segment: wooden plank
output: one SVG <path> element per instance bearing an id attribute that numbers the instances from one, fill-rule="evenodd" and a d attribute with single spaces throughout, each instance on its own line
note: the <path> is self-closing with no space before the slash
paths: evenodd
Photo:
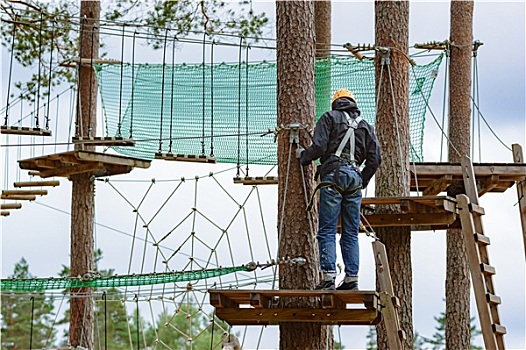
<path id="1" fill-rule="evenodd" d="M 10 214 L 10 212 L 8 211 L 1 211 L 0 214 L 2 216 L 9 216 Z"/>
<path id="2" fill-rule="evenodd" d="M 119 165 L 130 166 L 140 168 L 149 168 L 152 161 L 116 155 L 112 155 L 104 153 L 91 152 L 87 151 L 76 151 L 76 155 L 77 159 L 84 161 L 100 162 L 115 165 Z"/>
<path id="3" fill-rule="evenodd" d="M 3 134 L 21 135 L 36 136 L 50 136 L 52 135 L 51 130 L 30 127 L 16 126 L 10 126 L 2 125 L 0 129 L 0 133 Z"/>
<path id="4" fill-rule="evenodd" d="M 472 163 L 469 157 L 465 156 L 462 156 L 461 161 L 462 171 L 464 183 L 465 191 L 470 203 L 473 204 L 478 205 L 479 203 L 477 188 L 476 183 L 476 179 Z"/>
<path id="5" fill-rule="evenodd" d="M 8 203 L 6 204 L 1 204 L 0 207 L 1 210 L 5 210 L 20 209 L 22 206 L 22 204 L 18 203 Z"/>
<path id="6" fill-rule="evenodd" d="M 524 249 L 526 258 L 526 176 L 520 180 L 516 182 L 517 193 L 519 206 L 519 212 L 522 230 Z M 513 144 L 512 147 L 514 162 L 523 164 L 524 162 L 522 147 L 518 144 Z"/>
<path id="7" fill-rule="evenodd" d="M 336 294 L 339 299 L 348 304 L 359 304 L 363 305 L 368 300 L 378 299 L 378 293 L 375 291 L 334 291 L 312 290 L 254 290 L 232 289 L 227 289 L 223 290 L 219 289 L 210 289 L 208 291 L 210 295 L 220 294 L 240 305 L 250 305 L 252 301 L 251 296 L 258 293 L 259 298 L 266 298 L 270 299 L 280 297 L 296 297 L 303 298 L 322 297 L 326 295 Z"/>
<path id="8" fill-rule="evenodd" d="M 423 191 L 423 196 L 430 195 L 436 195 L 446 190 L 451 184 L 453 180 L 453 176 L 450 174 L 445 174 L 435 181 Z"/>
<path id="9" fill-rule="evenodd" d="M 2 190 L 2 195 L 8 195 L 6 196 L 15 195 L 47 195 L 49 191 L 45 190 Z"/>
<path id="10" fill-rule="evenodd" d="M 362 309 L 311 309 L 289 308 L 216 308 L 216 316 L 231 325 L 275 325 L 281 322 L 313 322 L 334 325 L 372 325 L 377 324 L 380 320 L 381 316 L 376 310 Z"/>
<path id="11" fill-rule="evenodd" d="M 97 170 L 104 169 L 105 165 L 102 163 L 90 162 L 90 163 L 74 165 L 57 167 L 57 168 L 41 171 L 41 177 L 44 178 L 57 176 L 61 176 L 68 177 L 72 175 L 91 172 Z"/>
<path id="12" fill-rule="evenodd" d="M 487 193 L 491 191 L 498 186 L 500 179 L 499 175 L 495 174 L 494 174 L 482 180 L 484 187 L 478 191 L 480 192 L 478 193 L 479 197 L 486 193 Z"/>
<path id="13" fill-rule="evenodd" d="M 428 225 L 445 225 L 452 224 L 456 219 L 455 213 L 445 212 L 443 213 L 408 214 L 373 214 L 365 215 L 365 217 L 371 226 L 375 227 L 396 226 Z"/>
<path id="14" fill-rule="evenodd" d="M 32 201 L 36 200 L 36 196 L 34 195 L 8 195 L 2 194 L 1 197 L 1 199 L 6 200 L 25 200 Z"/>
<path id="15" fill-rule="evenodd" d="M 47 181 L 38 181 L 18 182 L 14 182 L 14 188 L 31 187 L 49 187 L 49 186 L 53 187 L 58 186 L 60 185 L 60 181 L 56 180 L 51 180 Z"/>
<path id="16" fill-rule="evenodd" d="M 82 144 L 106 146 L 133 146 L 136 144 L 135 140 L 127 138 L 121 137 L 72 137 L 72 143 L 77 144 Z"/>

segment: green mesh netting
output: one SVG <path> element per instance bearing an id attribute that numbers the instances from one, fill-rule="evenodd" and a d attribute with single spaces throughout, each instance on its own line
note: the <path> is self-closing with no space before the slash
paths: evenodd
<path id="1" fill-rule="evenodd" d="M 87 278 L 43 278 L 21 279 L 2 279 L 0 285 L 0 290 L 5 291 L 31 291 L 61 289 L 88 288 L 112 288 L 170 283 L 198 280 L 221 276 L 236 272 L 253 270 L 253 266 L 247 265 L 236 267 L 212 269 L 196 271 L 190 271 L 148 274 Z"/>
<path id="2" fill-rule="evenodd" d="M 260 136 L 265 132 L 276 129 L 276 63 L 260 62 L 235 64 L 153 65 L 144 64 L 128 65 L 97 65 L 96 70 L 99 83 L 107 135 L 131 137 L 137 141 L 135 147 L 113 147 L 118 153 L 134 157 L 152 159 L 156 152 L 193 155 L 205 154 L 215 156 L 217 161 L 226 163 L 277 164 L 277 149 L 272 135 Z M 316 83 L 317 117 L 329 109 L 332 92 L 340 88 L 347 88 L 354 92 L 363 117 L 370 123 L 374 125 L 375 113 L 375 70 L 373 61 L 360 61 L 350 57 L 332 57 L 316 61 Z M 426 107 L 443 55 L 440 55 L 431 63 L 410 68 L 410 112 L 411 161 L 423 161 L 423 133 Z"/>

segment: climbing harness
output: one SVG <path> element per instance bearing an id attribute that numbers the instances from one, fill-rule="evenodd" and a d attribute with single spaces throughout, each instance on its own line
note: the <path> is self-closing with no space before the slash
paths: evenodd
<path id="1" fill-rule="evenodd" d="M 327 187 L 333 187 L 343 197 L 351 195 L 357 192 L 362 186 L 345 189 L 339 184 L 339 172 L 340 166 L 344 163 L 357 169 L 359 169 L 354 156 L 355 148 L 355 137 L 354 133 L 362 119 L 361 117 L 351 118 L 348 113 L 344 111 L 349 127 L 347 131 L 334 154 L 330 156 L 338 157 L 338 163 L 337 167 L 334 171 L 333 181 L 322 181 L 317 185 L 312 194 L 309 202 L 307 206 L 307 211 L 311 210 L 314 203 L 314 198 L 318 190 Z M 342 157 L 342 152 L 348 142 L 350 145 L 350 149 L 348 157 Z M 319 172 L 316 173 L 316 179 L 319 175 Z"/>

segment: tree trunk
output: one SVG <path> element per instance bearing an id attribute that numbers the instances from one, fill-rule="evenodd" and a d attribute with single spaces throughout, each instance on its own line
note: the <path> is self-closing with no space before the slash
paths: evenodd
<path id="1" fill-rule="evenodd" d="M 277 124 L 286 126 L 295 121 L 310 128 L 314 127 L 315 108 L 314 75 L 315 53 L 314 20 L 314 5 L 312 1 L 276 1 L 277 42 Z M 293 257 L 302 256 L 306 258 L 307 264 L 300 266 L 280 265 L 279 270 L 279 289 L 313 289 L 319 278 L 319 259 L 313 230 L 317 225 L 317 211 L 306 212 L 305 196 L 302 183 L 302 170 L 295 156 L 296 145 L 289 144 L 289 130 L 283 130 L 278 137 L 278 171 L 279 177 L 278 194 L 278 219 L 279 257 Z M 327 339 L 326 327 L 318 323 L 291 323 L 280 323 L 280 349 L 326 349 Z M 316 305 L 316 300 L 300 301 L 295 298 L 290 298 L 281 305 L 288 307 L 310 308 Z M 304 174 L 308 197 L 313 192 L 314 166 L 304 168 Z M 300 144 L 304 147 L 311 143 L 302 129 L 300 135 Z"/>
<path id="2" fill-rule="evenodd" d="M 320 0 L 314 1 L 315 17 L 316 58 L 316 60 L 324 63 L 328 63 L 327 58 L 329 58 L 331 54 L 330 50 L 331 46 L 331 0 Z M 331 79 L 331 68 L 329 64 L 324 64 L 322 65 L 317 65 L 315 75 L 316 81 L 315 85 L 316 99 L 316 116 L 321 116 L 323 113 L 331 108 L 331 96 L 332 92 Z M 338 88 L 344 88 L 343 86 Z"/>
<path id="3" fill-rule="evenodd" d="M 315 55 L 316 61 L 322 61 L 323 65 L 317 64 L 315 72 L 316 116 L 321 116 L 323 113 L 331 108 L 331 97 L 332 93 L 331 78 L 331 67 L 327 60 L 331 54 L 331 7 L 331 0 L 319 0 L 314 1 L 315 25 Z M 334 349 L 334 339 L 333 326 L 327 327 L 327 338 L 326 349 L 330 350 Z"/>
<path id="4" fill-rule="evenodd" d="M 450 34 L 451 38 L 450 75 L 449 88 L 450 92 L 449 119 L 449 161 L 459 163 L 462 155 L 469 155 L 470 145 L 470 120 L 471 112 L 470 105 L 472 40 L 473 1 L 451 1 Z M 446 349 L 470 349 L 470 281 L 468 263 L 461 231 L 457 229 L 449 229 L 447 233 L 447 262 L 446 285 Z M 448 191 L 448 195 L 454 197 L 458 194 L 465 192 L 462 181 L 457 184 L 453 184 Z"/>
<path id="5" fill-rule="evenodd" d="M 379 96 L 377 110 L 376 130 L 382 152 L 382 163 L 376 175 L 376 196 L 383 197 L 409 196 L 409 147 L 410 143 L 409 130 L 409 105 L 408 90 L 409 64 L 406 57 L 402 53 L 408 54 L 409 1 L 375 1 L 375 9 L 376 45 L 388 48 L 388 58 L 380 53 L 376 54 L 376 85 Z M 400 298 L 401 306 L 399 310 L 401 327 L 406 332 L 405 349 L 413 349 L 412 299 L 411 232 L 409 227 L 377 228 L 378 237 L 385 245 L 387 251 L 395 295 Z M 387 349 L 387 334 L 384 326 L 381 322 L 378 327 L 378 349 Z M 399 212 L 399 208 L 392 206 L 382 206 L 376 210 L 380 213 L 394 213 Z"/>
<path id="6" fill-rule="evenodd" d="M 90 173 L 71 175 L 72 187 L 71 224 L 71 245 L 70 260 L 72 277 L 83 276 L 94 269 L 94 246 L 93 231 L 94 209 L 94 182 Z M 92 289 L 71 289 L 70 314 L 70 346 L 75 347 L 82 347 L 88 349 L 93 349 L 93 325 L 94 317 Z M 77 134 L 83 136 L 95 136 L 96 126 L 97 81 L 92 67 L 80 65 L 78 81 L 79 96 L 77 119 Z M 80 52 L 80 58 L 98 58 L 99 44 L 99 33 L 100 1 L 81 1 L 80 16 L 81 25 Z M 93 150 L 94 147 L 76 145 L 75 149 Z"/>

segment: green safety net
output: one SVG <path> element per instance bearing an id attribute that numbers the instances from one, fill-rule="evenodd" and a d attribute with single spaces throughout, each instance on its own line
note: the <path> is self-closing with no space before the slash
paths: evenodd
<path id="1" fill-rule="evenodd" d="M 211 269 L 196 271 L 191 271 L 160 273 L 127 275 L 103 277 L 88 276 L 75 278 L 44 278 L 22 279 L 2 279 L 0 286 L 2 291 L 38 291 L 64 289 L 87 288 L 112 288 L 160 284 L 167 283 L 173 283 L 198 280 L 217 277 L 236 272 L 247 271 L 252 271 L 256 267 L 252 264 L 242 265 L 243 266 L 225 268 Z"/>
<path id="2" fill-rule="evenodd" d="M 266 62 L 242 64 L 180 64 L 172 65 L 152 64 L 105 64 L 96 66 L 107 136 L 131 137 L 137 142 L 134 147 L 113 147 L 117 152 L 129 156 L 147 159 L 153 159 L 156 152 L 189 155 L 213 155 L 218 162 L 244 164 L 264 164 L 273 165 L 277 163 L 277 147 L 272 132 L 277 128 L 276 75 L 276 63 Z M 331 94 L 340 87 L 353 91 L 364 119 L 374 125 L 375 117 L 375 71 L 374 62 L 370 60 L 360 61 L 352 57 L 330 57 L 316 61 L 316 87 L 317 117 L 330 108 Z M 418 65 L 410 68 L 409 87 L 409 105 L 411 146 L 410 161 L 423 161 L 423 136 L 426 107 L 443 55 L 439 56 L 427 65 Z"/>

